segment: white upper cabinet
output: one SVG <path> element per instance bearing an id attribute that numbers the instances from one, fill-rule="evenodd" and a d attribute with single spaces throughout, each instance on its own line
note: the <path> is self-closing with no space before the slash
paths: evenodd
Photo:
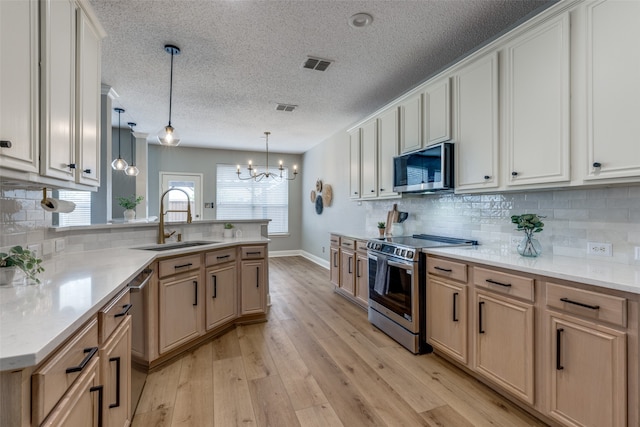
<path id="1" fill-rule="evenodd" d="M 391 197 L 397 197 L 399 193 L 393 192 L 394 167 L 393 162 L 393 157 L 398 155 L 399 146 L 398 142 L 399 134 L 398 121 L 399 123 L 399 112 L 396 106 L 379 115 L 378 120 L 378 146 L 379 150 L 378 163 L 378 198 Z"/>
<path id="2" fill-rule="evenodd" d="M 570 46 L 569 41 L 569 13 L 565 12 L 549 21 L 541 23 L 507 44 L 504 50 L 504 105 L 502 116 L 504 123 L 504 144 L 506 159 L 507 186 L 513 186 L 529 184 L 568 183 L 570 176 L 569 138 L 570 134 L 569 98 L 570 94 L 569 77 Z"/>
<path id="3" fill-rule="evenodd" d="M 424 93 L 424 129 L 426 142 L 425 145 L 429 145 L 451 140 L 451 107 L 450 102 L 451 96 L 450 81 L 449 77 L 426 86 Z"/>
<path id="4" fill-rule="evenodd" d="M 499 186 L 498 165 L 499 136 L 498 131 L 498 55 L 494 53 L 481 58 L 459 70 L 454 77 L 456 139 L 455 137 L 456 179 L 456 191 L 462 191 L 474 189 L 493 188 Z"/>
<path id="5" fill-rule="evenodd" d="M 400 118 L 400 146 L 401 153 L 405 153 L 423 148 L 423 119 L 422 94 L 418 93 L 403 101 L 399 104 Z"/>
<path id="6" fill-rule="evenodd" d="M 378 139 L 377 130 L 377 120 L 373 119 L 361 126 L 361 151 L 360 155 L 361 163 L 360 170 L 362 198 L 365 199 L 375 198 L 378 196 L 377 187 L 377 165 L 378 161 L 377 150 L 377 143 Z"/>
<path id="7" fill-rule="evenodd" d="M 576 66 L 587 70 L 587 118 L 586 123 L 587 147 L 587 162 L 581 166 L 586 179 L 640 177 L 640 55 L 638 45 L 640 38 L 640 1 L 623 1 L 605 0 L 586 4 L 586 47 L 585 64 L 576 64 Z"/>
<path id="8" fill-rule="evenodd" d="M 0 1 L 0 94 L 0 139 L 6 146 L 0 146 L 0 168 L 9 168 L 34 173 L 38 172 L 38 48 L 38 2 L 34 0 L 23 1 Z"/>
<path id="9" fill-rule="evenodd" d="M 350 157 L 349 160 L 350 171 L 349 186 L 350 199 L 361 199 L 360 180 L 360 147 L 361 143 L 360 138 L 360 127 L 349 132 Z"/>

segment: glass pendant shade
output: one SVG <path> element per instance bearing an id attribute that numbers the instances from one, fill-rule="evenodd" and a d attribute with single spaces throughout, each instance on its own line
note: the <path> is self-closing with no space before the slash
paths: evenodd
<path id="1" fill-rule="evenodd" d="M 114 170 L 125 170 L 128 166 L 127 162 L 122 158 L 121 153 L 121 136 L 120 125 L 121 125 L 120 121 L 121 115 L 125 110 L 121 108 L 113 108 L 118 114 L 118 157 L 110 164 Z"/>
<path id="2" fill-rule="evenodd" d="M 180 136 L 176 130 L 169 124 L 159 131 L 157 135 L 158 142 L 163 145 L 170 146 L 175 146 L 179 145 L 180 141 Z"/>
<path id="3" fill-rule="evenodd" d="M 134 165 L 130 165 L 124 170 L 126 175 L 131 176 L 137 176 L 139 173 L 139 169 Z"/>

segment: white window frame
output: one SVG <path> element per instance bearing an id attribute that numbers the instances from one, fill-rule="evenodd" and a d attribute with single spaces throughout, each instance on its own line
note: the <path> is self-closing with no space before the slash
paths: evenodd
<path id="1" fill-rule="evenodd" d="M 169 181 L 190 181 L 194 182 L 194 197 L 192 201 L 192 217 L 193 221 L 202 220 L 203 200 L 203 191 L 202 186 L 204 179 L 203 173 L 175 172 L 159 171 L 159 200 L 160 200 L 164 192 L 169 189 L 168 184 Z M 169 193 L 168 195 L 165 197 L 169 197 Z"/>

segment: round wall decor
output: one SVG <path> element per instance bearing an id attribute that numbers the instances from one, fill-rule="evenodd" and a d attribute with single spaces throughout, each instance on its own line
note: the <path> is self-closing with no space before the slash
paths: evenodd
<path id="1" fill-rule="evenodd" d="M 318 192 L 322 192 L 323 188 L 323 185 L 322 180 L 318 179 L 317 178 L 316 185 L 316 191 Z"/>
<path id="2" fill-rule="evenodd" d="M 316 212 L 318 215 L 322 214 L 323 208 L 323 203 L 322 196 L 318 195 L 315 202 L 315 208 Z"/>
<path id="3" fill-rule="evenodd" d="M 331 206 L 333 196 L 332 195 L 332 186 L 328 184 L 324 184 L 324 186 L 322 194 L 323 201 L 323 205 L 328 207 Z"/>

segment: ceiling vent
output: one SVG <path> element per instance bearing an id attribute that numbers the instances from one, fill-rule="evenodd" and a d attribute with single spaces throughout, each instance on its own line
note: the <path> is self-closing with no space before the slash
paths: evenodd
<path id="1" fill-rule="evenodd" d="M 297 108 L 297 105 L 285 104 L 277 104 L 276 109 L 278 111 L 290 112 L 294 111 L 295 108 Z"/>
<path id="2" fill-rule="evenodd" d="M 310 57 L 309 56 L 303 65 L 303 68 L 320 71 L 324 71 L 331 65 L 332 61 L 325 59 Z"/>

